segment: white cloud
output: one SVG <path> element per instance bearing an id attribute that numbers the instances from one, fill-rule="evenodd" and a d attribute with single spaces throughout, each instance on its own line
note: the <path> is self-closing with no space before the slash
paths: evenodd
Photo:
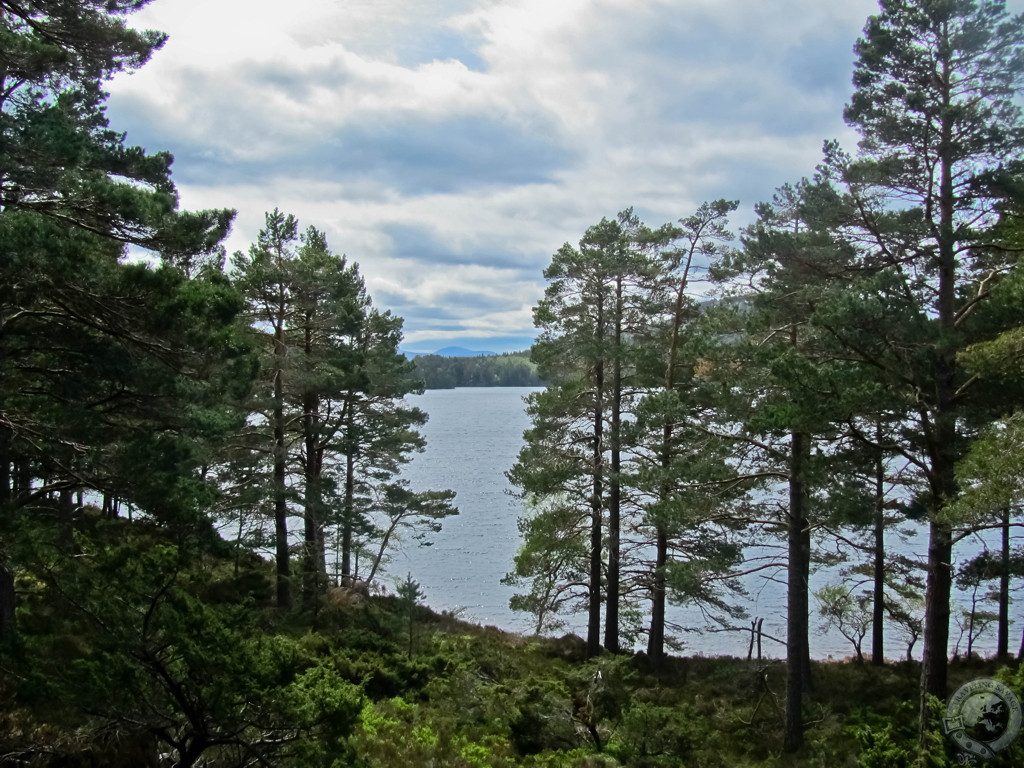
<path id="1" fill-rule="evenodd" d="M 406 314 L 408 338 L 426 341 L 530 333 L 530 308 L 543 289 L 541 270 L 562 242 L 577 240 L 587 226 L 632 204 L 655 224 L 686 215 L 704 199 L 741 198 L 741 220 L 777 186 L 812 172 L 823 139 L 838 137 L 851 147 L 854 139 L 840 118 L 849 89 L 853 45 L 874 0 L 825 3 L 815 0 L 558 0 L 450 0 L 425 4 L 396 0 L 294 0 L 286 6 L 249 0 L 155 0 L 130 23 L 168 31 L 171 40 L 141 72 L 112 82 L 112 118 L 135 141 L 177 154 L 175 170 L 185 207 L 236 207 L 240 213 L 230 248 L 243 248 L 255 238 L 265 211 L 277 206 L 326 231 L 333 247 L 359 261 L 371 287 Z"/>

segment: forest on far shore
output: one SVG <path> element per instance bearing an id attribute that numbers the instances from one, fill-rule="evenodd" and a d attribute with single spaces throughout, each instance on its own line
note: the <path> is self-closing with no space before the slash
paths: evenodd
<path id="1" fill-rule="evenodd" d="M 501 354 L 466 357 L 451 357 L 433 354 L 417 356 L 414 361 L 417 374 L 423 379 L 425 389 L 447 389 L 459 387 L 540 386 L 544 383 L 537 374 L 536 365 L 530 359 L 528 350 Z"/>

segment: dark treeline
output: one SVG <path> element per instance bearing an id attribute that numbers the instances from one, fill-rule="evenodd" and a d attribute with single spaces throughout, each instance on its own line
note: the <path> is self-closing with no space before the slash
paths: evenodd
<path id="1" fill-rule="evenodd" d="M 536 365 L 529 359 L 529 353 L 524 351 L 492 355 L 465 357 L 449 357 L 437 355 L 419 355 L 414 360 L 416 372 L 423 379 L 425 389 L 446 389 L 458 387 L 538 386 L 543 384 L 536 371 Z"/>

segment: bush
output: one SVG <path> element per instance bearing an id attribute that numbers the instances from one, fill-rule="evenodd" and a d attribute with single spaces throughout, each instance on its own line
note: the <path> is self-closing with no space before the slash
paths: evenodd
<path id="1" fill-rule="evenodd" d="M 365 704 L 359 718 L 359 726 L 349 742 L 360 766 L 367 768 L 421 768 L 432 765 L 448 768 L 517 768 L 511 746 L 499 737 L 488 735 L 475 740 L 459 732 L 459 724 L 449 719 L 435 718 L 435 714 L 399 698 L 386 701 Z"/>
<path id="2" fill-rule="evenodd" d="M 508 721 L 512 744 L 520 755 L 533 755 L 552 750 L 571 749 L 579 745 L 579 739 L 573 718 L 570 697 L 565 687 L 556 681 L 531 680 L 514 692 L 515 710 Z"/>
<path id="3" fill-rule="evenodd" d="M 630 766 L 637 768 L 673 768 L 682 764 L 692 753 L 695 745 L 700 742 L 702 731 L 706 728 L 692 708 L 686 705 L 668 707 L 639 702 L 626 709 L 613 738 L 608 745 L 608 751 Z"/>

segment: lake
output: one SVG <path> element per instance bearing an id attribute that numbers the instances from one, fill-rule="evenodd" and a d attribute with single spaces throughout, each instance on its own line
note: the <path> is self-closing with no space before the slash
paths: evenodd
<path id="1" fill-rule="evenodd" d="M 523 513 L 521 502 L 512 495 L 505 473 L 516 460 L 528 422 L 522 399 L 534 389 L 512 387 L 430 390 L 409 400 L 429 414 L 430 420 L 422 430 L 427 440 L 426 452 L 416 456 L 403 473 L 417 490 L 452 488 L 461 514 L 445 521 L 442 532 L 429 538 L 430 546 L 419 546 L 414 542 L 403 542 L 387 567 L 384 581 L 392 585 L 410 573 L 420 584 L 427 604 L 435 609 L 457 611 L 462 618 L 512 631 L 529 632 L 532 626 L 531 616 L 512 611 L 507 605 L 515 590 L 500 582 L 513 566 L 512 561 L 520 543 L 517 521 Z M 748 593 L 743 604 L 750 616 L 764 616 L 764 633 L 785 637 L 785 573 L 779 572 L 774 579 L 752 576 L 743 581 Z M 750 633 L 724 633 L 686 632 L 681 636 L 685 653 L 711 655 L 745 655 Z M 836 632 L 821 633 L 813 596 L 811 652 L 815 658 L 841 658 L 852 654 L 852 645 Z M 669 608 L 669 620 L 697 630 L 705 624 L 698 609 L 675 606 Z M 894 539 L 888 544 L 893 550 L 922 560 L 927 538 L 920 534 L 904 543 Z M 987 543 L 995 547 L 997 534 L 965 540 L 955 555 L 965 560 Z M 887 627 L 886 655 L 891 658 L 904 658 L 905 642 Z M 1020 640 L 1021 619 L 1011 604 L 1010 649 L 1015 651 Z M 822 568 L 811 575 L 812 592 L 834 578 L 834 573 Z M 975 644 L 982 653 L 992 653 L 995 643 L 995 626 Z M 585 634 L 586 616 L 569 617 L 567 631 Z M 764 647 L 766 655 L 784 656 L 784 648 L 767 640 Z M 951 649 L 960 629 L 951 626 Z M 865 653 L 869 652 L 869 639 L 864 642 Z M 914 651 L 920 654 L 920 641 Z"/>

